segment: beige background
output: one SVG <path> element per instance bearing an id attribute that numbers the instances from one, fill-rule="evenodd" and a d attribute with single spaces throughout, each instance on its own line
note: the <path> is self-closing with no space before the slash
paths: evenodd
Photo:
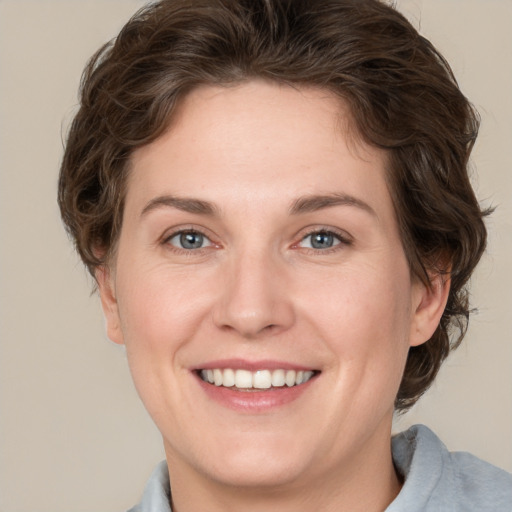
<path id="1" fill-rule="evenodd" d="M 122 510 L 134 504 L 153 465 L 163 457 L 159 436 L 136 397 L 125 362 L 124 351 L 106 339 L 97 297 L 90 295 L 91 284 L 67 240 L 60 223 L 54 194 L 62 148 L 61 140 L 75 108 L 78 80 L 86 59 L 103 42 L 114 35 L 141 2 L 129 0 L 0 0 L 0 375 L 0 512 L 41 512 Z M 480 198 L 499 207 L 489 224 L 491 245 L 473 284 L 473 301 L 481 312 L 473 319 L 465 345 L 446 364 L 436 384 L 420 404 L 399 422 L 397 429 L 418 421 L 433 427 L 453 450 L 468 450 L 512 471 L 512 96 L 512 0 L 400 0 L 397 5 L 441 49 L 452 64 L 464 91 L 480 110 L 483 121 L 480 139 L 473 157 L 479 174 L 474 182 Z"/>

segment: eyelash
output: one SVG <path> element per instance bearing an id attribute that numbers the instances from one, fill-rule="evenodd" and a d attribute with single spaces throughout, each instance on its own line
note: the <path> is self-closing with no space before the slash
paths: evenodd
<path id="1" fill-rule="evenodd" d="M 308 254 L 320 254 L 324 255 L 332 253 L 352 244 L 352 239 L 347 233 L 338 231 L 331 228 L 316 228 L 311 229 L 301 236 L 300 240 L 292 245 L 292 249 L 301 249 Z M 174 252 L 187 255 L 200 255 L 212 248 L 220 247 L 212 241 L 211 237 L 207 235 L 199 229 L 191 227 L 174 231 L 170 234 L 162 238 L 162 245 L 164 245 Z M 173 239 L 187 234 L 198 235 L 208 242 L 207 246 L 195 248 L 190 248 L 178 247 L 170 243 Z M 309 237 L 320 234 L 333 237 L 337 242 L 333 246 L 323 249 L 311 247 L 299 247 Z"/>
<path id="2" fill-rule="evenodd" d="M 320 234 L 332 236 L 336 239 L 337 243 L 329 248 L 321 249 L 310 247 L 301 248 L 309 254 L 320 254 L 324 255 L 339 251 L 344 247 L 352 245 L 353 241 L 347 233 L 329 228 L 316 227 L 306 232 L 297 243 L 292 246 L 295 248 L 300 248 L 299 244 L 305 241 L 309 237 Z"/>
<path id="3" fill-rule="evenodd" d="M 164 236 L 162 240 L 162 245 L 166 245 L 168 249 L 181 254 L 190 255 L 199 255 L 203 253 L 211 248 L 215 248 L 216 244 L 212 241 L 210 236 L 206 235 L 203 231 L 192 227 L 174 231 L 167 236 Z M 171 242 L 174 238 L 183 236 L 189 234 L 199 236 L 203 238 L 209 244 L 203 247 L 193 248 L 187 248 L 175 246 Z"/>

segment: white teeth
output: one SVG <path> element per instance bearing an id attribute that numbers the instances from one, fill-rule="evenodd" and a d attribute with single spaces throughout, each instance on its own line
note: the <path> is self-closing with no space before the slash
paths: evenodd
<path id="1" fill-rule="evenodd" d="M 231 369 L 225 369 L 223 372 L 223 385 L 226 387 L 231 387 L 235 385 L 235 372 Z"/>
<path id="2" fill-rule="evenodd" d="M 295 384 L 296 376 L 296 372 L 293 370 L 288 370 L 286 373 L 285 378 L 285 382 L 288 387 L 294 386 Z"/>
<path id="3" fill-rule="evenodd" d="M 253 387 L 259 389 L 266 389 L 270 388 L 272 384 L 271 373 L 269 370 L 262 370 L 256 372 L 253 377 Z"/>
<path id="4" fill-rule="evenodd" d="M 223 383 L 223 372 L 219 369 L 215 369 L 213 370 L 214 378 L 214 384 L 217 386 L 221 386 Z"/>
<path id="5" fill-rule="evenodd" d="M 252 374 L 250 371 L 244 370 L 236 370 L 235 375 L 235 386 L 238 388 L 251 388 L 252 386 Z"/>
<path id="6" fill-rule="evenodd" d="M 285 371 L 280 369 L 278 370 L 274 370 L 272 373 L 272 386 L 277 387 L 281 387 L 285 385 Z"/>
<path id="7" fill-rule="evenodd" d="M 314 375 L 313 371 L 301 371 L 279 369 L 275 370 L 260 370 L 253 372 L 247 370 L 221 369 L 200 370 L 200 376 L 204 381 L 217 386 L 230 387 L 234 387 L 242 389 L 268 389 L 272 387 L 295 386 L 307 382 Z"/>

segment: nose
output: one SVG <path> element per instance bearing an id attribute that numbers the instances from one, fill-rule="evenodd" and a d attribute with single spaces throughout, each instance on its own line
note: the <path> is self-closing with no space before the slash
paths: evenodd
<path id="1" fill-rule="evenodd" d="M 248 254 L 240 256 L 226 266 L 222 288 L 214 312 L 214 322 L 220 329 L 234 331 L 246 339 L 255 339 L 265 336 L 277 334 L 290 328 L 294 321 L 293 299 L 290 288 L 287 284 L 286 272 L 281 265 L 270 256 L 263 254 Z"/>

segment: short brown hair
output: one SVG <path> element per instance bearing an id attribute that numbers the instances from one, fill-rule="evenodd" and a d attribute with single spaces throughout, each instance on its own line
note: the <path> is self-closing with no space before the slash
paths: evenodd
<path id="1" fill-rule="evenodd" d="M 478 204 L 468 178 L 468 159 L 478 131 L 478 116 L 459 89 L 448 64 L 427 39 L 423 38 L 400 13 L 379 0 L 166 0 L 144 7 L 127 23 L 115 40 L 102 47 L 91 59 L 84 72 L 81 85 L 81 105 L 70 129 L 60 175 L 58 199 L 63 219 L 89 272 L 108 262 L 118 238 L 122 221 L 125 187 L 132 151 L 158 138 L 168 126 L 179 100 L 200 84 L 230 85 L 254 78 L 289 84 L 319 87 L 332 91 L 348 104 L 357 133 L 367 143 L 389 151 L 388 178 L 405 251 L 412 273 L 429 285 L 429 272 L 448 272 L 452 281 L 447 306 L 436 332 L 429 341 L 410 350 L 403 379 L 395 403 L 397 410 L 410 408 L 432 382 L 449 351 L 460 343 L 466 328 L 469 311 L 466 284 L 486 245 L 486 232 L 483 219 L 486 213 Z"/>

